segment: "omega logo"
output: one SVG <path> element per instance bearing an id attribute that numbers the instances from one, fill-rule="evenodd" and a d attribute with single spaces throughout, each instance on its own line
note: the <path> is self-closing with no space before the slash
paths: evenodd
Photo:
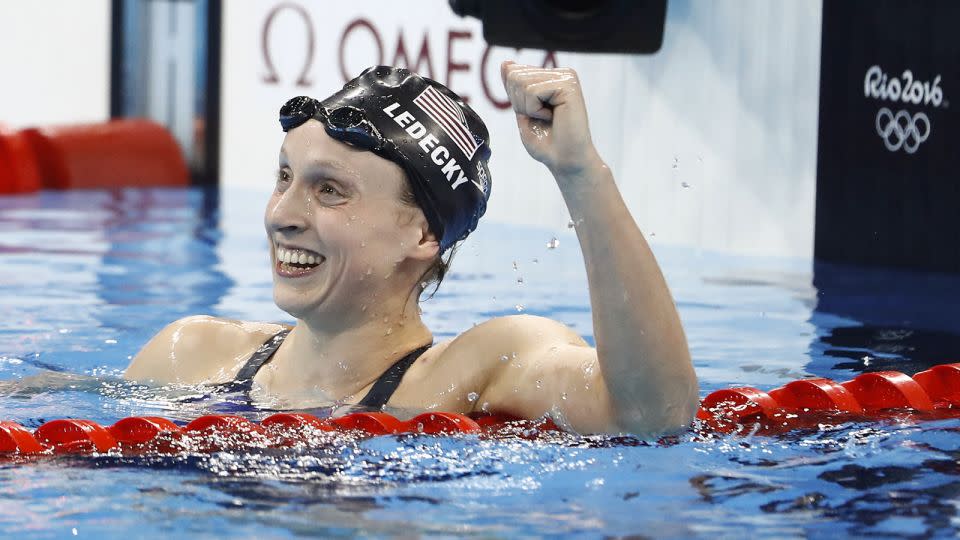
<path id="1" fill-rule="evenodd" d="M 464 77 L 475 73 L 485 98 L 494 107 L 501 110 L 510 108 L 510 104 L 502 90 L 495 95 L 494 90 L 499 88 L 499 77 L 491 82 L 487 74 L 493 48 L 485 43 L 480 58 L 471 60 L 455 56 L 455 46 L 467 44 L 475 38 L 471 29 L 448 29 L 439 31 L 445 33 L 445 50 L 437 51 L 430 49 L 430 35 L 438 29 L 426 29 L 418 42 L 414 39 L 408 42 L 403 28 L 399 28 L 395 43 L 385 43 L 383 31 L 367 18 L 357 17 L 348 23 L 340 33 L 337 45 L 337 63 L 344 83 L 353 78 L 347 64 L 348 53 L 351 47 L 358 44 L 374 51 L 374 55 L 365 62 L 364 66 L 387 64 L 410 69 L 422 75 L 441 82 L 459 94 L 464 101 L 469 103 L 471 97 L 462 91 Z M 281 75 L 276 69 L 270 44 L 271 31 L 279 13 L 286 11 L 295 15 L 302 21 L 306 37 L 304 63 L 293 77 L 295 86 L 306 87 L 313 85 L 310 77 L 317 45 L 314 22 L 307 9 L 297 3 L 285 2 L 275 6 L 266 14 L 261 31 L 261 51 L 266 73 L 261 80 L 266 84 L 275 85 L 290 79 L 292 75 Z M 535 51 L 542 55 L 540 67 L 557 67 L 556 51 Z"/>

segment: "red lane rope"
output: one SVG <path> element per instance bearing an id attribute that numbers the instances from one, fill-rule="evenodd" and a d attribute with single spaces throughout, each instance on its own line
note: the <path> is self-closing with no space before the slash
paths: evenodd
<path id="1" fill-rule="evenodd" d="M 280 413 L 272 415 L 257 423 L 236 415 L 210 415 L 199 417 L 182 427 L 163 417 L 127 417 L 108 427 L 83 419 L 60 419 L 46 422 L 32 432 L 15 422 L 0 421 L 0 454 L 83 454 L 113 451 L 136 454 L 150 453 L 205 452 L 237 448 L 267 448 L 307 444 L 325 432 L 347 432 L 360 436 L 371 436 L 408 433 L 443 435 L 462 433 L 490 433 L 503 428 L 509 423 L 521 428 L 520 435 L 524 436 L 522 429 L 549 431 L 559 429 L 551 420 L 533 422 L 502 415 L 484 415 L 473 418 L 461 414 L 444 412 L 424 413 L 404 422 L 385 413 L 355 413 L 332 419 L 322 419 L 306 413 Z"/>
<path id="2" fill-rule="evenodd" d="M 815 426 L 825 419 L 860 420 L 909 415 L 931 418 L 960 417 L 960 364 L 943 364 L 919 373 L 911 377 L 896 371 L 864 373 L 851 380 L 840 383 L 824 378 L 798 380 L 766 392 L 750 387 L 731 388 L 713 392 L 703 400 L 697 416 L 706 429 L 725 433 L 750 430 L 762 433 L 781 432 L 798 428 Z"/>
<path id="3" fill-rule="evenodd" d="M 72 454 L 115 451 L 138 454 L 151 452 L 172 453 L 183 451 L 205 452 L 242 447 L 268 448 L 306 444 L 327 432 L 351 433 L 360 436 L 414 433 L 437 435 L 464 433 L 492 433 L 514 422 L 521 429 L 515 433 L 524 437 L 530 427 L 538 431 L 557 430 L 557 426 L 548 420 L 539 424 L 501 415 L 484 415 L 473 418 L 461 414 L 441 412 L 424 413 L 404 422 L 383 412 L 353 414 L 325 420 L 306 413 L 277 413 L 257 423 L 234 415 L 210 415 L 199 417 L 182 427 L 163 417 L 127 417 L 108 427 L 83 419 L 60 419 L 47 422 L 32 432 L 15 422 L 0 421 L 0 454 Z M 960 364 L 946 364 L 918 373 L 913 377 L 894 371 L 866 373 L 841 383 L 822 378 L 799 380 L 765 392 L 749 386 L 714 391 L 703 399 L 697 415 L 701 431 L 771 433 L 816 425 L 824 419 L 877 419 L 908 414 L 920 417 L 960 417 Z"/>

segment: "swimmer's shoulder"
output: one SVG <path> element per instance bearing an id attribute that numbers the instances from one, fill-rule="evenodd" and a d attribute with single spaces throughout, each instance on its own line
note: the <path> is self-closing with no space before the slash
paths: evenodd
<path id="1" fill-rule="evenodd" d="M 444 352 L 448 354 L 462 355 L 466 353 L 482 355 L 488 357 L 490 352 L 517 353 L 560 343 L 582 346 L 589 346 L 577 332 L 560 322 L 544 317 L 524 314 L 493 318 L 466 331 L 453 340 Z"/>
<path id="2" fill-rule="evenodd" d="M 268 339 L 286 326 L 280 324 L 241 321 L 202 315 L 182 318 L 168 325 L 154 336 L 132 360 L 124 375 L 126 379 L 147 382 L 192 384 L 225 382 L 230 381 L 254 351 Z"/>
<path id="3" fill-rule="evenodd" d="M 413 366 L 398 393 L 405 398 L 397 401 L 413 402 L 418 394 L 434 395 L 430 390 L 439 389 L 444 395 L 440 406 L 452 411 L 466 412 L 481 404 L 465 402 L 467 394 L 474 392 L 481 393 L 501 371 L 517 368 L 526 362 L 549 361 L 551 347 L 566 345 L 590 347 L 578 333 L 558 321 L 543 317 L 527 315 L 513 315 L 491 319 L 473 327 L 454 338 L 437 343 Z"/>

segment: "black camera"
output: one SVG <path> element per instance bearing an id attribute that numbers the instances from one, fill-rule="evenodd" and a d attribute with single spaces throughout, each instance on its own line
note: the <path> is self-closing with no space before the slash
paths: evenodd
<path id="1" fill-rule="evenodd" d="M 653 54 L 662 46 L 667 0 L 450 0 L 451 9 L 460 16 L 472 16 L 482 20 L 484 37 L 488 44 L 509 47 L 584 52 Z"/>

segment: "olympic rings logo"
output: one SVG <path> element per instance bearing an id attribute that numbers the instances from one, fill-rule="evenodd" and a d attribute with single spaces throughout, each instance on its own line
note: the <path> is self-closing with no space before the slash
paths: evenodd
<path id="1" fill-rule="evenodd" d="M 877 133 L 883 140 L 887 149 L 894 153 L 902 148 L 905 152 L 912 154 L 916 152 L 920 144 L 928 138 L 931 130 L 931 125 L 926 113 L 919 112 L 911 116 L 909 112 L 901 110 L 894 114 L 890 109 L 883 107 L 878 111 L 875 122 Z"/>

